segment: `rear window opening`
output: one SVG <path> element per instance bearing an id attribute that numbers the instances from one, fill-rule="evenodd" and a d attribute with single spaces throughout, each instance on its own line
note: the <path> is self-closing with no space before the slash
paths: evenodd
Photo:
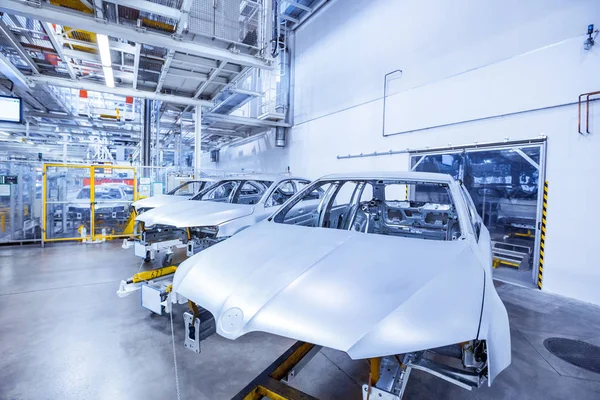
<path id="1" fill-rule="evenodd" d="M 304 194 L 285 206 L 273 219 L 277 223 L 354 231 L 370 234 L 418 238 L 434 240 L 457 240 L 461 235 L 460 225 L 456 207 L 447 184 L 440 183 L 393 180 L 338 180 L 315 182 Z"/>

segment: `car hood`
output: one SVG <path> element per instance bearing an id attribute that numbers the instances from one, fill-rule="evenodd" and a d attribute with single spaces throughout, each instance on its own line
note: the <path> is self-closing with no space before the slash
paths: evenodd
<path id="1" fill-rule="evenodd" d="M 217 322 L 217 332 L 226 338 L 235 339 L 250 331 L 263 331 L 344 351 L 355 359 L 384 356 L 428 349 L 470 340 L 477 337 L 480 320 L 484 285 L 484 271 L 468 243 L 462 240 L 449 242 L 387 236 L 340 230 L 287 225 L 265 221 L 195 255 L 180 265 L 174 277 L 173 290 L 212 312 Z"/>
<path id="2" fill-rule="evenodd" d="M 186 227 L 207 226 L 212 226 L 221 224 L 231 220 L 243 217 L 253 213 L 254 207 L 250 205 L 225 203 L 209 201 L 204 201 L 190 200 L 172 205 L 167 205 L 155 208 L 144 213 L 137 217 L 135 221 L 142 221 L 147 227 L 155 225 L 167 225 L 182 228 Z"/>
<path id="3" fill-rule="evenodd" d="M 166 205 L 172 204 L 186 200 L 190 198 L 189 196 L 184 196 L 162 195 L 155 196 L 146 198 L 133 202 L 132 204 L 137 210 L 141 208 L 146 208 L 150 209 Z"/>

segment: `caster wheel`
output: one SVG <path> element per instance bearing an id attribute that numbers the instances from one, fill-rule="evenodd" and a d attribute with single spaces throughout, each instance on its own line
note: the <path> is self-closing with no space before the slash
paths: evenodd
<path id="1" fill-rule="evenodd" d="M 144 259 L 144 262 L 149 263 L 147 262 L 151 262 L 151 258 L 150 251 L 148 251 L 147 250 L 146 255 Z"/>

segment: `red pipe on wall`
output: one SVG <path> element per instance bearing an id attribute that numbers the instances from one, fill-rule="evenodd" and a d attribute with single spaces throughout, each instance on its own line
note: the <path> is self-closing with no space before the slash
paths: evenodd
<path id="1" fill-rule="evenodd" d="M 589 109 L 590 97 L 596 95 L 600 95 L 600 91 L 593 91 L 595 92 L 590 92 L 579 95 L 578 104 L 578 130 L 579 134 L 584 135 L 584 134 L 581 130 L 581 103 L 583 96 L 586 96 L 586 133 L 588 134 L 592 133 L 589 130 Z"/>

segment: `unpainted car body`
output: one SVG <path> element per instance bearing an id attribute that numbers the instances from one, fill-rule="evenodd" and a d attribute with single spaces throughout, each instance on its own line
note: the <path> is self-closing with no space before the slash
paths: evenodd
<path id="1" fill-rule="evenodd" d="M 95 218 L 102 219 L 125 219 L 129 214 L 129 205 L 132 199 L 124 189 L 124 185 L 108 183 L 94 186 L 94 201 L 95 199 L 94 212 Z M 73 197 L 68 199 L 68 214 L 70 219 L 88 221 L 90 220 L 90 186 L 84 186 Z"/>
<path id="2" fill-rule="evenodd" d="M 534 230 L 536 225 L 538 204 L 537 199 L 505 198 L 499 200 L 497 208 L 498 212 L 498 222 L 503 225 L 518 228 L 529 229 Z"/>
<path id="3" fill-rule="evenodd" d="M 223 240 L 252 225 L 268 217 L 278 206 L 282 204 L 302 187 L 310 183 L 307 179 L 283 175 L 248 175 L 222 179 L 187 201 L 155 208 L 138 216 L 135 221 L 143 224 L 141 240 L 146 246 L 156 242 L 178 240 L 184 243 L 192 243 L 197 251 Z"/>
<path id="4" fill-rule="evenodd" d="M 506 310 L 493 285 L 490 236 L 477 213 L 466 189 L 449 175 L 412 172 L 329 175 L 319 179 L 292 198 L 266 220 L 213 247 L 190 258 L 180 265 L 174 277 L 173 290 L 214 314 L 218 334 L 234 340 L 249 332 L 261 331 L 341 350 L 354 359 L 414 354 L 413 361 L 425 351 L 446 346 L 461 346 L 464 373 L 472 375 L 477 383 L 487 380 L 490 384 L 498 374 L 511 363 L 509 323 Z M 317 188 L 323 188 L 317 208 L 299 218 L 297 212 L 304 207 L 303 203 Z M 348 183 L 353 187 L 348 201 L 342 201 L 341 194 Z"/>
<path id="5" fill-rule="evenodd" d="M 218 180 L 215 178 L 201 178 L 188 181 L 183 183 L 167 193 L 163 195 L 158 195 L 141 199 L 132 203 L 132 206 L 138 215 L 154 208 L 166 205 L 172 205 L 178 202 L 189 199 Z"/>

